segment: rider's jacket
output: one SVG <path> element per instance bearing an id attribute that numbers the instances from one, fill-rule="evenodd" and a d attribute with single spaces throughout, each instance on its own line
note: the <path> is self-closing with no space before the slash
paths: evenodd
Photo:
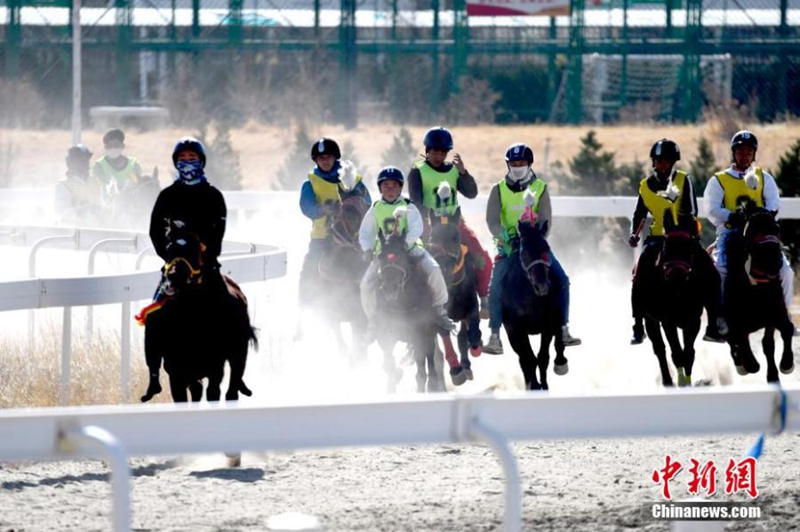
<path id="1" fill-rule="evenodd" d="M 156 252 L 162 259 L 167 260 L 168 231 L 171 221 L 179 220 L 184 222 L 186 230 L 195 234 L 206 247 L 205 264 L 213 268 L 218 266 L 217 259 L 221 252 L 222 242 L 225 232 L 227 211 L 224 199 L 220 191 L 206 181 L 188 186 L 179 180 L 161 191 L 154 206 L 151 217 L 149 234 Z"/>
<path id="2" fill-rule="evenodd" d="M 381 247 L 379 235 L 387 239 L 393 232 L 406 233 L 406 240 L 409 250 L 415 247 L 421 247 L 422 219 L 418 209 L 407 198 L 399 197 L 395 202 L 390 203 L 383 199 L 376 202 L 365 215 L 359 233 L 359 243 L 364 251 L 374 250 L 377 255 L 380 251 Z M 405 214 L 401 216 L 396 216 L 397 208 L 405 207 Z"/>
<path id="3" fill-rule="evenodd" d="M 449 215 L 453 214 L 458 206 L 457 193 L 461 193 L 467 198 L 472 199 L 477 196 L 478 190 L 474 177 L 467 173 L 461 175 L 452 163 L 445 163 L 438 168 L 432 167 L 427 160 L 421 160 L 413 164 L 408 177 L 410 199 L 417 205 L 421 205 L 423 211 L 431 210 L 435 211 L 441 211 Z M 444 203 L 437 194 L 440 185 L 444 180 L 449 184 L 451 191 L 450 199 Z"/>
<path id="4" fill-rule="evenodd" d="M 673 222 L 677 224 L 680 207 L 680 201 L 683 195 L 687 176 L 685 172 L 678 170 L 673 174 L 672 183 L 677 189 L 678 193 L 677 197 L 672 200 L 664 194 L 668 182 L 663 183 L 665 189 L 653 190 L 648 182 L 649 178 L 642 179 L 640 183 L 639 192 L 639 196 L 653 217 L 653 221 L 650 226 L 650 236 L 664 236 L 664 217 L 669 213 L 672 217 Z"/>
<path id="5" fill-rule="evenodd" d="M 112 165 L 106 156 L 102 156 L 94 165 L 92 169 L 92 176 L 99 181 L 109 195 L 114 195 L 135 183 L 142 173 L 141 165 L 134 157 L 122 156 L 127 160 L 126 164 L 122 169 L 118 170 Z"/>
<path id="6" fill-rule="evenodd" d="M 731 211 L 735 211 L 737 209 L 739 202 L 743 197 L 752 200 L 759 207 L 764 207 L 764 176 L 761 167 L 755 167 L 754 172 L 757 179 L 757 185 L 755 189 L 750 188 L 742 177 L 735 177 L 724 171 L 716 173 L 715 175 L 723 189 L 723 198 L 722 203 L 725 208 Z"/>
<path id="7" fill-rule="evenodd" d="M 660 178 L 656 174 L 652 174 L 640 182 L 638 199 L 631 226 L 630 233 L 638 235 L 643 223 L 650 213 L 654 219 L 650 227 L 650 236 L 660 237 L 664 235 L 663 218 L 665 212 L 670 212 L 676 222 L 679 216 L 697 216 L 697 204 L 692 181 L 689 175 L 682 171 L 676 170 L 671 181 L 679 191 L 678 196 L 672 201 L 665 195 L 670 181 L 666 178 Z"/>
<path id="8" fill-rule="evenodd" d="M 339 176 L 339 166 L 338 161 L 336 166 L 330 173 L 322 173 L 317 166 L 309 173 L 301 189 L 300 207 L 303 214 L 312 220 L 312 226 L 311 239 L 324 239 L 328 237 L 327 223 L 329 217 L 320 209 L 324 205 L 338 205 L 341 201 L 341 197 L 346 194 L 351 193 L 364 197 L 366 202 L 370 202 L 369 193 L 364 184 L 361 175 L 357 174 L 355 178 L 355 184 L 352 191 L 348 191 Z"/>

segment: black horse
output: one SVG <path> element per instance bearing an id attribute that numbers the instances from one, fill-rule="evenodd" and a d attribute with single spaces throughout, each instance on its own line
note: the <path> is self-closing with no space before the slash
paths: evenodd
<path id="1" fill-rule="evenodd" d="M 378 312 L 372 319 L 377 340 L 384 354 L 384 369 L 387 373 L 389 391 L 393 392 L 402 377 L 402 371 L 396 364 L 393 353 L 394 346 L 399 340 L 411 346 L 417 368 L 416 380 L 418 392 L 433 392 L 444 391 L 444 382 L 437 369 L 434 356 L 435 350 L 435 339 L 438 329 L 432 307 L 432 297 L 425 279 L 415 260 L 407 251 L 405 232 L 394 232 L 387 238 L 379 232 L 381 247 L 377 279 L 379 285 L 376 291 Z M 452 352 L 447 356 L 450 367 L 450 373 L 455 382 L 463 383 L 465 379 L 463 370 Z"/>
<path id="2" fill-rule="evenodd" d="M 480 356 L 482 349 L 476 268 L 473 257 L 462 242 L 459 226 L 461 219 L 460 208 L 452 215 L 430 215 L 431 237 L 427 247 L 439 265 L 448 289 L 448 301 L 447 308 L 449 317 L 460 325 L 457 339 L 460 355 L 460 364 L 468 381 L 473 379 L 469 354 Z"/>
<path id="3" fill-rule="evenodd" d="M 555 374 L 562 375 L 568 373 L 568 362 L 564 354 L 564 346 L 561 330 L 563 313 L 553 278 L 550 273 L 549 246 L 544 236 L 546 232 L 546 223 L 541 226 L 525 220 L 518 223 L 519 239 L 513 243 L 515 249 L 505 260 L 511 261 L 502 288 L 502 309 L 503 323 L 512 347 L 517 354 L 525 380 L 526 388 L 531 390 L 548 389 L 547 374 L 550 359 L 549 350 L 551 341 L 555 338 L 556 355 L 554 368 Z M 541 334 L 541 341 L 538 356 L 534 354 L 528 335 Z M 539 379 L 536 372 L 538 367 Z"/>
<path id="4" fill-rule="evenodd" d="M 149 369 L 159 368 L 162 360 L 169 379 L 172 397 L 176 403 L 188 401 L 187 388 L 193 402 L 201 401 L 203 389 L 202 379 L 207 378 L 206 398 L 209 402 L 220 400 L 225 361 L 230 365 L 229 386 L 225 396 L 225 400 L 237 400 L 240 392 L 247 396 L 253 395 L 243 380 L 250 341 L 257 347 L 257 338 L 249 318 L 246 299 L 240 288 L 230 279 L 217 273 L 205 274 L 203 266 L 203 245 L 194 234 L 177 229 L 173 224 L 167 249 L 168 259 L 163 272 L 169 282 L 171 295 L 166 296 L 161 307 L 147 315 L 145 325 L 145 353 Z M 161 390 L 157 380 L 152 379 L 142 402 L 148 401 Z"/>
<path id="5" fill-rule="evenodd" d="M 332 240 L 332 244 L 322 257 L 319 264 L 319 278 L 325 280 L 325 290 L 320 291 L 319 296 L 325 319 L 331 326 L 341 352 L 348 352 L 340 327 L 342 323 L 349 323 L 351 330 L 351 362 L 363 360 L 366 355 L 366 338 L 367 320 L 362 307 L 360 298 L 359 285 L 367 266 L 363 259 L 363 254 L 358 241 L 358 234 L 362 220 L 369 207 L 361 196 L 344 196 L 336 211 L 328 216 L 328 230 Z"/>
<path id="6" fill-rule="evenodd" d="M 710 258 L 698 240 L 699 226 L 692 216 L 681 216 L 676 224 L 669 212 L 664 215 L 665 236 L 663 246 L 655 264 L 645 269 L 652 274 L 643 274 L 637 280 L 642 286 L 646 330 L 659 363 L 663 386 L 674 386 L 668 365 L 665 344 L 661 334 L 663 329 L 671 350 L 671 357 L 677 371 L 679 386 L 692 385 L 692 370 L 695 358 L 694 344 L 701 327 L 701 316 L 704 307 L 709 308 L 709 320 L 715 320 L 718 314 L 720 294 L 720 277 Z M 682 330 L 683 347 L 679 338 L 678 329 Z"/>
<path id="7" fill-rule="evenodd" d="M 749 334 L 765 328 L 762 345 L 767 362 L 767 382 L 779 382 L 779 376 L 774 357 L 775 352 L 774 331 L 779 330 L 783 343 L 783 351 L 780 363 L 780 371 L 786 375 L 794 370 L 794 356 L 791 345 L 794 328 L 783 297 L 780 275 L 783 259 L 779 227 L 775 218 L 776 212 L 756 207 L 750 203 L 739 208 L 746 215 L 744 228 L 734 228 L 726 242 L 727 254 L 727 271 L 724 306 L 730 330 L 728 339 L 734 363 L 739 374 L 755 373 L 761 370 L 749 343 Z"/>

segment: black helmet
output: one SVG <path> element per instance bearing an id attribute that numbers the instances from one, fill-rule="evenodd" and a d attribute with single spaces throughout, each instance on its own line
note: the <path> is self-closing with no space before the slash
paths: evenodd
<path id="1" fill-rule="evenodd" d="M 76 144 L 69 148 L 67 152 L 66 158 L 67 164 L 73 161 L 87 161 L 92 158 L 92 153 L 85 145 L 81 144 Z"/>
<path id="2" fill-rule="evenodd" d="M 378 188 L 383 181 L 393 180 L 397 182 L 402 186 L 404 185 L 404 176 L 402 172 L 399 168 L 393 166 L 389 166 L 382 169 L 379 173 L 377 179 Z"/>
<path id="3" fill-rule="evenodd" d="M 453 139 L 451 134 L 445 127 L 440 126 L 429 129 L 426 133 L 423 140 L 423 143 L 427 151 L 433 149 L 438 150 L 449 151 L 453 149 Z"/>
<path id="4" fill-rule="evenodd" d="M 197 154 L 204 168 L 206 161 L 206 154 L 204 146 L 200 141 L 192 137 L 183 137 L 176 144 L 173 151 L 172 157 L 174 165 L 177 167 L 178 156 L 181 151 L 190 151 Z"/>
<path id="5" fill-rule="evenodd" d="M 751 132 L 747 130 L 742 130 L 733 135 L 731 142 L 731 150 L 734 151 L 738 146 L 747 145 L 751 146 L 756 152 L 758 148 L 758 141 L 756 136 Z"/>
<path id="6" fill-rule="evenodd" d="M 314 160 L 321 155 L 333 155 L 337 161 L 341 158 L 341 154 L 339 146 L 334 140 L 327 138 L 321 138 L 313 144 L 311 151 L 311 159 Z"/>
<path id="7" fill-rule="evenodd" d="M 525 161 L 530 165 L 532 165 L 534 161 L 534 154 L 532 149 L 524 143 L 517 143 L 512 145 L 507 149 L 505 157 L 506 162 Z"/>
<path id="8" fill-rule="evenodd" d="M 680 150 L 678 146 L 674 141 L 665 138 L 656 142 L 652 147 L 650 151 L 650 159 L 666 159 L 671 160 L 674 162 L 681 160 Z"/>

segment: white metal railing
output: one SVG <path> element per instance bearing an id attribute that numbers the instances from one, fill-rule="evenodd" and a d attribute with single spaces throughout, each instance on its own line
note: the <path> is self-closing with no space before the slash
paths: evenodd
<path id="1" fill-rule="evenodd" d="M 127 456 L 232 451 L 288 450 L 361 446 L 486 442 L 498 453 L 506 480 L 504 530 L 517 532 L 521 529 L 521 490 L 517 464 L 508 442 L 539 439 L 639 437 L 734 433 L 774 433 L 800 430 L 800 385 L 794 384 L 782 388 L 768 385 L 698 389 L 668 389 L 649 394 L 604 394 L 581 396 L 536 392 L 465 397 L 453 394 L 334 404 L 309 404 L 261 407 L 232 404 L 208 405 L 152 405 L 23 409 L 0 411 L 0 433 L 10 437 L 0 438 L 0 461 L 61 459 L 105 455 L 111 460 L 114 503 L 114 526 L 117 531 L 130 530 L 130 518 Z"/>
<path id="2" fill-rule="evenodd" d="M 33 309 L 63 307 L 60 399 L 61 404 L 68 404 L 71 359 L 72 307 L 120 303 L 122 307 L 120 388 L 122 397 L 127 397 L 130 372 L 131 302 L 151 298 L 160 277 L 160 272 L 153 270 L 111 275 L 91 275 L 87 277 L 59 278 L 37 278 L 13 281 L 0 281 L 0 311 L 28 309 L 31 314 Z M 98 229 L 71 229 L 35 226 L 0 226 L 0 244 L 29 245 L 29 274 L 35 278 L 37 252 L 45 245 L 88 251 L 88 270 L 92 274 L 95 251 L 101 246 L 121 252 L 137 254 L 136 269 L 140 266 L 140 259 L 151 246 L 149 236 L 141 233 Z M 261 281 L 282 276 L 286 274 L 286 252 L 273 246 L 225 241 L 223 247 L 225 256 L 221 257 L 222 272 L 242 283 Z M 29 337 L 33 343 L 34 320 L 29 314 Z"/>

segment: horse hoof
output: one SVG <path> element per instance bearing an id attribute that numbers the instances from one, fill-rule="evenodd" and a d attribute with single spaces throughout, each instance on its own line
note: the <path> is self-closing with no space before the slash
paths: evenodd
<path id="1" fill-rule="evenodd" d="M 554 371 L 556 375 L 562 376 L 567 374 L 569 370 L 568 363 L 563 363 L 565 364 L 554 364 Z"/>
<path id="2" fill-rule="evenodd" d="M 152 381 L 149 385 L 145 395 L 141 396 L 141 402 L 147 402 L 151 400 L 155 395 L 159 394 L 162 390 L 160 383 L 156 380 L 157 381 Z"/>
<path id="3" fill-rule="evenodd" d="M 470 381 L 474 379 L 474 377 L 473 373 L 471 369 L 466 369 L 465 372 L 467 380 L 471 380 Z"/>
<path id="4" fill-rule="evenodd" d="M 780 367 L 780 372 L 786 375 L 791 374 L 794 370 L 794 364 L 793 364 L 787 368 L 783 368 L 785 367 L 782 365 Z"/>
<path id="5" fill-rule="evenodd" d="M 479 357 L 482 353 L 482 347 L 479 345 L 471 348 L 470 349 L 470 355 L 476 358 Z"/>
<path id="6" fill-rule="evenodd" d="M 748 372 L 743 365 L 736 365 L 736 370 L 737 372 L 740 376 L 744 376 L 748 375 Z"/>
<path id="7" fill-rule="evenodd" d="M 749 374 L 755 374 L 759 372 L 760 370 L 760 364 L 755 360 L 753 360 L 753 361 L 749 363 L 745 363 L 745 368 Z"/>
<path id="8" fill-rule="evenodd" d="M 694 387 L 703 387 L 712 386 L 713 382 L 709 379 L 700 379 L 693 384 Z"/>
<path id="9" fill-rule="evenodd" d="M 692 386 L 692 381 L 690 376 L 683 375 L 679 375 L 678 381 L 679 387 L 685 387 Z"/>
<path id="10" fill-rule="evenodd" d="M 240 387 L 239 385 L 238 391 L 245 396 L 250 397 L 252 396 L 252 391 L 247 387 L 243 381 L 242 381 Z"/>
<path id="11" fill-rule="evenodd" d="M 464 384 L 468 379 L 467 375 L 465 371 L 461 366 L 458 366 L 450 369 L 450 374 L 452 382 L 455 386 L 459 386 Z"/>
<path id="12" fill-rule="evenodd" d="M 225 453 L 227 460 L 228 467 L 241 467 L 241 453 Z"/>

